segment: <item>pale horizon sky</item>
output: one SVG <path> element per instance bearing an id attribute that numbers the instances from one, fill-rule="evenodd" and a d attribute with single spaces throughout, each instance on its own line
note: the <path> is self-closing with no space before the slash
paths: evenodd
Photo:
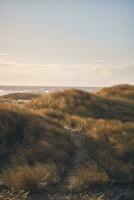
<path id="1" fill-rule="evenodd" d="M 106 86 L 123 83 L 134 84 L 134 37 L 134 0 L 47 0 L 0 0 L 0 85 L 37 85 L 76 86 Z"/>

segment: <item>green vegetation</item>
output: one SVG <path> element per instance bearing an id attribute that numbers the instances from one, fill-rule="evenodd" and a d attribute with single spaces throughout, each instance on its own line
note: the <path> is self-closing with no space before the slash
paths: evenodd
<path id="1" fill-rule="evenodd" d="M 120 85 L 109 88 L 105 88 L 94 94 L 92 94 L 78 90 L 67 90 L 51 93 L 44 96 L 40 96 L 32 97 L 32 100 L 21 105 L 17 104 L 4 102 L 0 104 L 0 196 L 0 200 L 9 199 L 14 200 L 6 195 L 13 193 L 14 199 L 17 200 L 15 196 L 23 191 L 22 200 L 30 198 L 37 199 L 44 195 L 50 195 L 48 199 L 67 199 L 73 200 L 112 199 L 112 195 L 117 197 L 120 196 L 125 199 L 134 199 L 133 191 L 134 181 L 134 122 L 134 87 L 127 85 Z M 62 197 L 57 198 L 58 193 Z M 88 195 L 84 194 L 88 191 Z M 127 191 L 124 195 L 123 191 Z M 61 194 L 65 194 L 63 198 Z"/>

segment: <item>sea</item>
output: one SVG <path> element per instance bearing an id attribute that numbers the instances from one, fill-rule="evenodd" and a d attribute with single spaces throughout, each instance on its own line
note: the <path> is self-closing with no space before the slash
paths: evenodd
<path id="1" fill-rule="evenodd" d="M 57 86 L 0 86 L 0 96 L 7 94 L 14 93 L 27 93 L 25 92 L 32 93 L 48 93 L 61 90 L 66 89 L 68 89 L 73 88 L 82 90 L 88 92 L 94 92 L 100 89 L 100 87 L 73 87 Z"/>

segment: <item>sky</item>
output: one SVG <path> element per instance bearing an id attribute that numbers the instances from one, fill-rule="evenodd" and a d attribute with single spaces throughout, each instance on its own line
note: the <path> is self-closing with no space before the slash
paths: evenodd
<path id="1" fill-rule="evenodd" d="M 71 86 L 106 86 L 125 83 L 134 84 L 134 0 L 0 0 L 0 85 L 18 85 Z"/>

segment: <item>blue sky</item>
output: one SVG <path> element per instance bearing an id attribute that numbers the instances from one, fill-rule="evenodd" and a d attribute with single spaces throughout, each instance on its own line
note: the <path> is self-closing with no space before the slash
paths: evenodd
<path id="1" fill-rule="evenodd" d="M 0 72 L 0 85 L 67 85 L 76 86 L 105 85 L 110 85 L 122 83 L 133 83 L 134 81 L 134 24 L 134 0 L 22 0 L 0 0 Z"/>

